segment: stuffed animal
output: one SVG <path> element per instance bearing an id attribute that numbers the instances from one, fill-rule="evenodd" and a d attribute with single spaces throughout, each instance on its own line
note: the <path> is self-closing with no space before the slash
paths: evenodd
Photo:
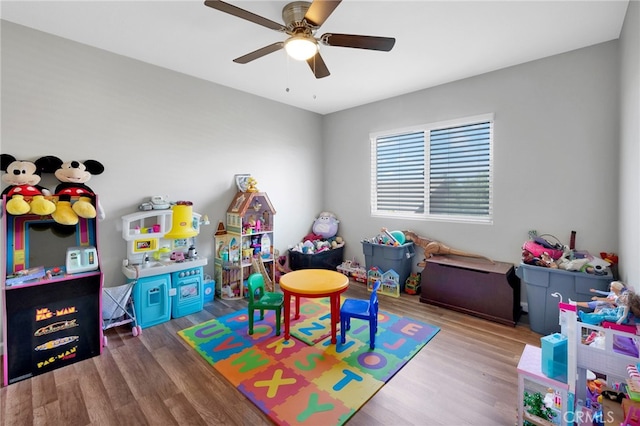
<path id="1" fill-rule="evenodd" d="M 336 236 L 331 242 L 331 247 L 332 249 L 336 249 L 341 247 L 344 246 L 344 242 L 342 237 L 338 236 Z"/>
<path id="2" fill-rule="evenodd" d="M 0 154 L 1 169 L 7 173 L 2 176 L 2 181 L 10 185 L 1 194 L 7 196 L 6 209 L 9 214 L 16 215 L 23 215 L 29 213 L 37 215 L 48 215 L 52 213 L 56 210 L 56 205 L 51 201 L 43 197 L 51 195 L 51 192 L 45 187 L 38 185 L 41 179 L 41 174 L 43 170 L 42 159 L 39 159 L 35 162 L 19 160 L 8 154 Z M 25 197 L 30 197 L 30 199 L 25 199 Z"/>
<path id="3" fill-rule="evenodd" d="M 318 218 L 316 218 L 312 226 L 312 232 L 315 234 L 320 236 L 325 239 L 329 239 L 333 237 L 337 234 L 338 230 L 338 224 L 339 222 L 334 214 L 329 212 L 321 212 Z"/>
<path id="4" fill-rule="evenodd" d="M 543 252 L 540 257 L 540 261 L 539 266 L 542 266 L 554 269 L 558 269 L 558 266 L 547 252 Z"/>
<path id="5" fill-rule="evenodd" d="M 85 184 L 92 176 L 103 173 L 104 167 L 100 162 L 93 160 L 64 162 L 59 158 L 52 156 L 47 156 L 48 163 L 47 171 L 53 173 L 60 182 L 55 189 L 55 193 L 58 197 L 57 207 L 52 217 L 56 223 L 63 225 L 77 225 L 79 217 L 90 219 L 95 218 L 104 219 L 104 213 L 92 189 Z M 80 197 L 72 204 L 72 197 Z"/>

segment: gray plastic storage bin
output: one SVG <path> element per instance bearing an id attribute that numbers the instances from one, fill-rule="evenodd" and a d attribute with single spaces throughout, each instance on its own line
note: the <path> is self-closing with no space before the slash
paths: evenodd
<path id="1" fill-rule="evenodd" d="M 518 268 L 517 274 L 525 282 L 528 305 L 528 314 L 531 330 L 544 335 L 548 335 L 560 332 L 558 303 L 560 299 L 551 295 L 556 292 L 562 295 L 562 300 L 567 303 L 570 299 L 574 301 L 590 301 L 595 294 L 590 292 L 591 288 L 608 292 L 610 283 L 614 280 L 611 271 L 607 269 L 607 275 L 597 275 L 574 271 L 568 271 L 525 264 L 521 263 Z"/>
<path id="2" fill-rule="evenodd" d="M 399 280 L 401 291 L 404 291 L 404 286 L 406 280 L 412 272 L 412 259 L 415 254 L 414 245 L 412 241 L 399 246 L 394 246 L 368 243 L 363 241 L 362 244 L 365 257 L 365 263 L 367 271 L 373 267 L 376 267 L 383 272 L 393 269 L 399 276 Z"/>

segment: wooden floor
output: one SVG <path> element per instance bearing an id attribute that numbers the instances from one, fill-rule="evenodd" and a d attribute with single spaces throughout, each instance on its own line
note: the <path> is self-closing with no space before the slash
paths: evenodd
<path id="1" fill-rule="evenodd" d="M 99 356 L 0 389 L 0 418 L 3 425 L 269 425 L 270 420 L 178 336 L 177 331 L 246 306 L 246 301 L 224 301 L 217 299 L 200 312 L 145 329 L 140 337 L 132 337 L 130 327 L 124 326 L 107 329 L 108 345 Z M 539 345 L 541 336 L 531 331 L 526 323 L 509 327 L 452 311 L 420 303 L 419 297 L 404 294 L 398 299 L 381 295 L 380 308 L 398 315 L 405 315 L 440 327 L 441 331 L 365 405 L 349 420 L 348 425 L 512 425 L 516 423 L 517 364 L 525 343 Z M 345 296 L 367 299 L 368 295 L 363 284 L 352 282 Z"/>

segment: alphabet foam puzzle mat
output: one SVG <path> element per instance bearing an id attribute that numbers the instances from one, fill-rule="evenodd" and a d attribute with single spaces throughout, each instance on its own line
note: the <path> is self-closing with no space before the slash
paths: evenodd
<path id="1" fill-rule="evenodd" d="M 245 309 L 182 330 L 177 333 L 233 385 L 276 423 L 282 425 L 342 425 L 363 405 L 439 332 L 439 328 L 416 320 L 380 311 L 375 350 L 369 350 L 369 327 L 366 321 L 353 319 L 345 344 L 331 344 L 328 299 L 302 299 L 301 318 L 292 322 L 290 340 L 275 335 L 275 317 L 273 311 L 265 312 L 265 319 L 260 321 L 257 311 L 253 335 L 248 335 L 248 315 Z"/>

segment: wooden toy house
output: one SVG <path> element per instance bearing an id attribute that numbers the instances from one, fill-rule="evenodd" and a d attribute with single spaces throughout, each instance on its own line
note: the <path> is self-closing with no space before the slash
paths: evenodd
<path id="1" fill-rule="evenodd" d="M 274 219 L 276 212 L 267 194 L 263 192 L 237 192 L 229 206 L 226 213 L 226 232 L 214 235 L 215 265 L 215 277 L 217 294 L 224 299 L 233 299 L 245 297 L 244 283 L 252 272 L 259 272 L 253 270 L 252 263 L 257 260 L 264 264 L 264 268 L 270 279 L 274 280 L 275 266 L 273 251 L 274 235 L 273 231 Z"/>

